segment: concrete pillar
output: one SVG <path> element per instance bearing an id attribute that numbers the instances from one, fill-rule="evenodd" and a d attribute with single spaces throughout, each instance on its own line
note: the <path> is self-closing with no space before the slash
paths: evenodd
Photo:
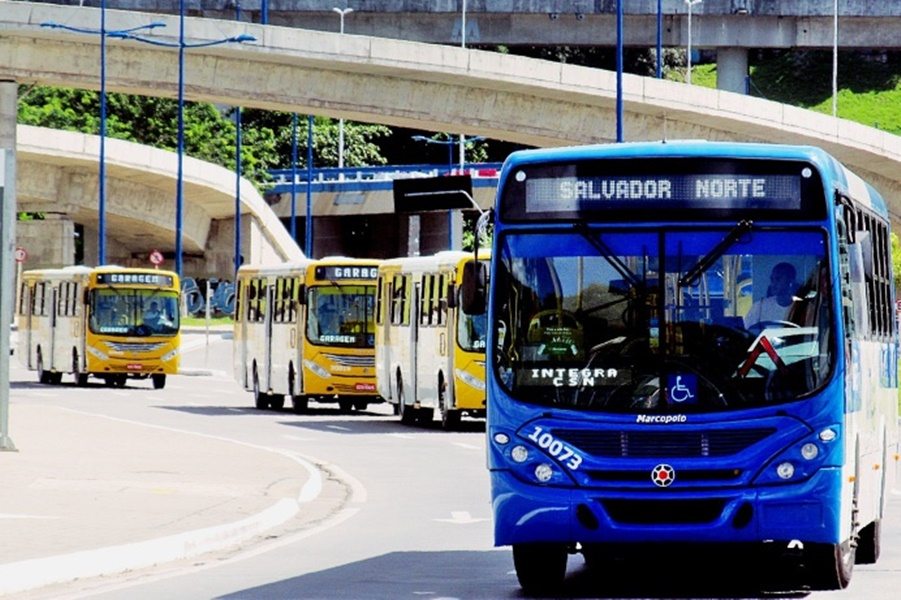
<path id="1" fill-rule="evenodd" d="M 75 259 L 74 233 L 75 234 L 74 222 L 65 215 L 50 213 L 46 213 L 44 220 L 23 221 L 18 224 L 18 240 L 20 245 L 28 251 L 27 269 L 57 268 L 74 265 Z"/>
<path id="2" fill-rule="evenodd" d="M 717 48 L 717 89 L 744 94 L 747 93 L 748 59 L 748 50 L 744 48 L 731 47 L 731 48 Z"/>
<path id="3" fill-rule="evenodd" d="M 15 447 L 9 434 L 9 369 L 5 367 L 10 356 L 10 329 L 13 311 L 15 282 L 15 265 L 13 255 L 15 247 L 16 193 L 15 185 L 16 175 L 15 160 L 17 112 L 17 86 L 16 81 L 0 81 L 0 163 L 0 234 L 0 304 L 0 354 L 3 358 L 4 368 L 0 368 L 0 450 L 15 451 Z"/>

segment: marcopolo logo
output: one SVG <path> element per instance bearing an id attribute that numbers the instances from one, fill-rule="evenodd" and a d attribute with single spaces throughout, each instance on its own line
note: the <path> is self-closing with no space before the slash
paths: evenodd
<path id="1" fill-rule="evenodd" d="M 664 424 L 677 423 L 683 423 L 687 422 L 687 416 L 683 414 L 669 415 L 650 415 L 640 414 L 636 416 L 636 423 Z"/>

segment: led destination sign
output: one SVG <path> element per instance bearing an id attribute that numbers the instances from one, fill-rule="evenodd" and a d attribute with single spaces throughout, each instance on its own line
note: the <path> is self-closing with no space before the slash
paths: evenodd
<path id="1" fill-rule="evenodd" d="M 315 276 L 317 280 L 326 280 L 331 281 L 351 279 L 376 279 L 378 275 L 378 267 L 374 266 L 351 266 L 324 266 L 316 267 L 315 272 Z"/>
<path id="2" fill-rule="evenodd" d="M 716 209 L 748 208 L 761 209 L 795 210 L 801 207 L 801 175 L 672 174 L 668 175 L 594 176 L 587 177 L 533 178 L 525 181 L 526 213 L 564 212 L 643 205 L 665 208 L 689 207 L 693 208 Z"/>
<path id="3" fill-rule="evenodd" d="M 171 287 L 173 284 L 173 277 L 169 275 L 142 273 L 98 273 L 97 278 L 97 284 L 110 284 L 117 285 L 129 284 L 154 285 L 164 287 Z"/>

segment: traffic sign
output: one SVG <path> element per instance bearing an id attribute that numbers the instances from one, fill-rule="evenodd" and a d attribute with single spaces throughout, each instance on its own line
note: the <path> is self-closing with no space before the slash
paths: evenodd
<path id="1" fill-rule="evenodd" d="M 158 250 L 154 250 L 150 253 L 149 258 L 150 262 L 158 267 L 164 260 L 162 253 Z"/>
<path id="2" fill-rule="evenodd" d="M 24 262 L 27 258 L 27 253 L 25 249 L 21 247 L 16 247 L 14 253 L 14 257 L 16 262 L 20 263 Z"/>

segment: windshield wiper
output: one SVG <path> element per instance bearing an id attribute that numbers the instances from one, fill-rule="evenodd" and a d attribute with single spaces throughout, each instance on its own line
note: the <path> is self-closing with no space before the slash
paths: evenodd
<path id="1" fill-rule="evenodd" d="M 743 235 L 752 229 L 753 225 L 753 221 L 749 220 L 742 220 L 733 227 L 719 243 L 715 246 L 693 266 L 679 279 L 678 284 L 681 287 L 689 286 L 695 283 L 703 273 L 731 247 Z"/>
<path id="2" fill-rule="evenodd" d="M 605 258 L 633 288 L 644 288 L 644 282 L 633 272 L 628 267 L 608 246 L 597 237 L 593 235 L 584 223 L 576 223 L 574 227 L 585 239 L 599 251 L 603 258 Z"/>

